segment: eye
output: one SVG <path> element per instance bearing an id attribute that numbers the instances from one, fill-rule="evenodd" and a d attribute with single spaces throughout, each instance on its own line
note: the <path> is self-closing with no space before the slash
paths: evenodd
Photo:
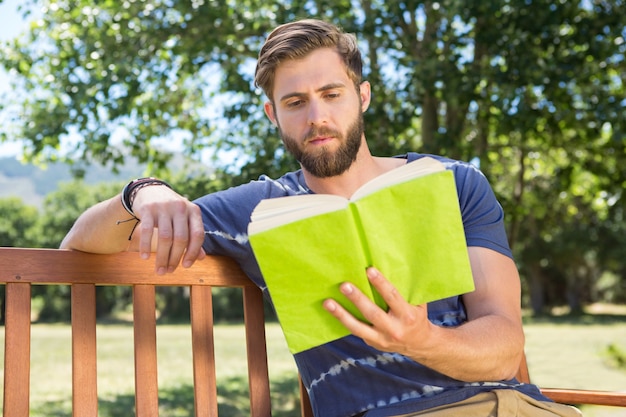
<path id="1" fill-rule="evenodd" d="M 330 92 L 325 95 L 325 97 L 328 99 L 335 99 L 340 97 L 340 93 L 338 92 Z"/>
<path id="2" fill-rule="evenodd" d="M 297 100 L 293 100 L 286 103 L 286 107 L 289 108 L 296 108 L 300 106 L 301 106 L 304 101 L 300 99 L 295 99 Z"/>

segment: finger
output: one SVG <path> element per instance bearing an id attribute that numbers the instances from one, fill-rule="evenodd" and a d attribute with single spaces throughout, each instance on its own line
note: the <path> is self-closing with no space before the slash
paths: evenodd
<path id="1" fill-rule="evenodd" d="M 154 225 L 154 220 L 151 214 L 146 213 L 141 215 L 141 219 L 138 226 L 139 230 L 140 239 L 139 240 L 139 248 L 140 256 L 144 259 L 149 259 L 150 255 L 152 251 L 152 245 L 155 223 Z"/>
<path id="2" fill-rule="evenodd" d="M 400 295 L 397 289 L 380 271 L 373 267 L 367 269 L 367 275 L 370 282 L 374 288 L 381 296 L 388 306 L 391 311 L 403 311 L 412 306 Z"/>
<path id="3" fill-rule="evenodd" d="M 189 243 L 189 225 L 187 216 L 186 211 L 180 215 L 176 214 L 173 219 L 173 238 L 168 260 L 168 272 L 174 272 L 185 252 Z"/>
<path id="4" fill-rule="evenodd" d="M 340 287 L 341 292 L 349 301 L 353 303 L 367 321 L 375 326 L 380 326 L 385 324 L 387 320 L 387 313 L 377 305 L 367 296 L 351 283 L 343 283 Z"/>
<path id="5" fill-rule="evenodd" d="M 161 275 L 165 274 L 168 270 L 171 248 L 172 250 L 173 234 L 173 228 L 171 218 L 164 212 L 159 218 L 157 234 L 158 237 L 156 251 L 156 259 L 155 266 L 157 274 Z"/>
<path id="6" fill-rule="evenodd" d="M 391 335 L 393 339 L 399 340 L 403 339 L 398 332 L 404 326 L 411 328 L 428 322 L 427 317 L 427 305 L 424 304 L 416 306 L 412 305 L 402 296 L 394 285 L 375 268 L 368 268 L 367 272 L 370 282 L 374 288 L 383 298 L 389 308 L 384 320 L 378 321 L 379 330 L 383 328 L 383 324 L 386 332 Z"/>
<path id="7" fill-rule="evenodd" d="M 352 334 L 365 340 L 368 340 L 376 336 L 376 331 L 369 325 L 359 320 L 344 308 L 336 301 L 332 299 L 328 299 L 323 302 L 323 307 L 346 327 Z"/>
<path id="8" fill-rule="evenodd" d="M 202 248 L 205 238 L 204 226 L 198 206 L 194 205 L 190 209 L 189 226 L 189 238 L 188 247 L 184 255 L 182 265 L 186 268 L 192 266 L 195 261 L 199 259 L 203 259 L 205 257 L 205 253 Z"/>

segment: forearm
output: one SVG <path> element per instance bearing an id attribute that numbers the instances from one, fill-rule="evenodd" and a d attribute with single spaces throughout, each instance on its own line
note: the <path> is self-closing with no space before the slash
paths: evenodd
<path id="1" fill-rule="evenodd" d="M 371 346 L 383 351 L 400 353 L 439 372 L 460 380 L 469 381 L 496 381 L 513 378 L 519 365 L 523 351 L 524 338 L 521 320 L 519 276 L 512 259 L 488 249 L 472 247 L 468 249 L 474 278 L 475 290 L 462 296 L 468 321 L 456 327 L 444 327 L 433 324 L 428 318 L 428 305 L 410 305 L 390 282 L 376 268 L 368 268 L 367 275 L 372 285 L 383 298 L 389 307 L 387 311 L 381 309 L 351 283 L 343 283 L 339 289 L 361 312 L 366 322 L 357 319 L 333 299 L 325 300 L 324 307 L 348 329 Z"/>
<path id="2" fill-rule="evenodd" d="M 470 247 L 469 252 L 476 290 L 462 296 L 468 319 L 466 323 L 454 328 L 437 327 L 430 323 L 426 328 L 427 343 L 417 343 L 421 350 L 409 355 L 428 366 L 454 378 L 467 381 L 496 381 L 513 377 L 518 369 L 523 354 L 524 344 L 524 336 L 521 319 L 520 292 L 520 282 L 516 267 L 511 259 L 484 248 Z"/>
<path id="3" fill-rule="evenodd" d="M 414 352 L 407 352 L 407 356 L 437 371 L 453 378 L 469 382 L 480 381 L 492 381 L 505 380 L 514 377 L 519 366 L 523 352 L 524 338 L 521 323 L 516 323 L 505 317 L 494 315 L 487 315 L 482 317 L 469 321 L 458 327 L 441 327 L 433 325 L 426 340 L 419 343 L 421 350 Z"/>
<path id="4" fill-rule="evenodd" d="M 155 273 L 160 274 L 174 272 L 180 263 L 184 267 L 191 267 L 195 261 L 204 258 L 205 254 L 202 248 L 205 235 L 201 213 L 199 207 L 174 191 L 170 186 L 158 180 L 145 179 L 134 181 L 136 192 L 126 188 L 128 200 L 125 205 L 135 216 L 126 211 L 119 195 L 95 205 L 81 215 L 62 242 L 61 248 L 97 253 L 115 253 L 129 250 L 138 251 L 141 258 L 148 259 L 155 252 Z"/>
<path id="5" fill-rule="evenodd" d="M 80 216 L 63 240 L 60 247 L 66 249 L 70 249 L 94 253 L 115 253 L 125 251 L 129 248 L 129 239 L 136 222 L 123 207 L 119 195 L 110 199 L 103 201 L 91 207 Z"/>

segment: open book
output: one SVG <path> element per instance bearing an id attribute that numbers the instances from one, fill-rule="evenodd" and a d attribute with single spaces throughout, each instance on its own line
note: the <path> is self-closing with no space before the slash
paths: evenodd
<path id="1" fill-rule="evenodd" d="M 473 291 L 474 287 L 453 173 L 440 162 L 430 157 L 425 157 L 385 173 L 365 184 L 349 199 L 335 195 L 309 194 L 262 200 L 254 210 L 248 229 L 250 242 L 265 280 L 291 352 L 297 353 L 348 335 L 348 330 L 321 306 L 326 298 L 334 298 L 359 319 L 364 320 L 361 314 L 339 291 L 339 284 L 350 281 L 380 306 L 386 308 L 384 301 L 370 285 L 365 272 L 367 266 L 375 266 L 392 282 L 405 299 L 416 305 Z"/>

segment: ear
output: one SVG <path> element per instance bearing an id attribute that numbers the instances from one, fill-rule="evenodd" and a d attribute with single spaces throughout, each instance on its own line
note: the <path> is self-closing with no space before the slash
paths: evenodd
<path id="1" fill-rule="evenodd" d="M 272 102 L 267 100 L 264 104 L 264 110 L 266 115 L 272 123 L 276 126 L 277 126 L 277 121 L 275 112 L 275 108 Z"/>
<path id="2" fill-rule="evenodd" d="M 362 112 L 364 113 L 369 107 L 371 100 L 371 86 L 369 82 L 365 81 L 360 84 L 360 92 Z"/>

